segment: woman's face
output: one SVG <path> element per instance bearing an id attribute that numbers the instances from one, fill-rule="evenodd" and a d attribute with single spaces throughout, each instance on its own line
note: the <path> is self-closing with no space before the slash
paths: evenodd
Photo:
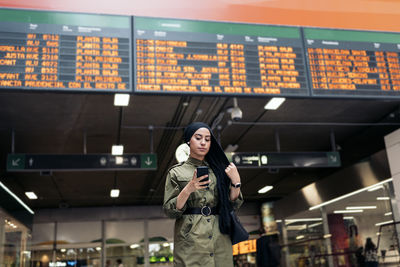
<path id="1" fill-rule="evenodd" d="M 190 150 L 190 156 L 197 159 L 202 160 L 203 160 L 205 156 L 208 152 L 210 148 L 211 142 L 211 136 L 210 131 L 206 128 L 199 128 L 193 135 L 190 140 L 189 142 Z"/>

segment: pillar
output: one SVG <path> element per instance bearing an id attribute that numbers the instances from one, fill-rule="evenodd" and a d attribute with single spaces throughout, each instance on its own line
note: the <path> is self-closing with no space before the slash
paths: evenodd
<path id="1" fill-rule="evenodd" d="M 393 179 L 393 187 L 389 187 L 389 191 L 391 199 L 392 212 L 394 221 L 400 221 L 400 129 L 399 129 L 389 134 L 384 137 L 386 149 L 391 175 Z M 399 237 L 400 229 L 400 225 L 396 223 L 397 240 L 400 240 L 400 235 Z"/>

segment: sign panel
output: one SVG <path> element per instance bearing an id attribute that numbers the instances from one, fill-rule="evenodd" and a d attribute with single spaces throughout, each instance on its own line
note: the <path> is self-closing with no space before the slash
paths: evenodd
<path id="1" fill-rule="evenodd" d="M 144 169 L 156 169 L 157 167 L 157 159 L 156 154 L 141 154 L 140 157 L 140 163 L 141 163 L 140 167 Z"/>
<path id="2" fill-rule="evenodd" d="M 7 160 L 7 170 L 23 170 L 25 167 L 25 155 L 21 154 L 9 154 Z"/>
<path id="3" fill-rule="evenodd" d="M 256 244 L 257 239 L 252 239 L 250 240 L 246 240 L 232 246 L 233 250 L 233 255 L 245 254 L 254 253 L 257 251 Z"/>
<path id="4" fill-rule="evenodd" d="M 131 91 L 131 18 L 127 16 L 121 16 L 67 13 L 23 10 L 0 9 L 0 88 L 13 89 L 71 91 L 127 92 Z"/>
<path id="5" fill-rule="evenodd" d="M 135 92 L 159 94 L 163 93 L 217 95 L 271 95 L 294 96 L 308 96 L 309 94 L 302 40 L 300 28 L 290 27 L 196 21 L 134 17 Z"/>
<path id="6" fill-rule="evenodd" d="M 238 167 L 247 168 L 305 168 L 328 167 L 340 167 L 341 165 L 340 156 L 338 152 L 254 152 L 252 153 L 226 153 L 228 158 Z"/>
<path id="7" fill-rule="evenodd" d="M 116 156 L 108 154 L 77 154 L 61 155 L 57 154 L 53 155 L 46 154 L 8 154 L 7 163 L 7 171 L 11 172 L 14 171 L 81 171 L 106 170 L 157 170 L 157 154 L 125 154 L 120 156 Z"/>
<path id="8" fill-rule="evenodd" d="M 400 97 L 400 34 L 390 33 L 369 32 L 342 30 L 318 29 L 304 29 L 305 48 L 307 49 L 307 58 L 309 66 L 309 72 L 313 96 L 360 97 Z"/>

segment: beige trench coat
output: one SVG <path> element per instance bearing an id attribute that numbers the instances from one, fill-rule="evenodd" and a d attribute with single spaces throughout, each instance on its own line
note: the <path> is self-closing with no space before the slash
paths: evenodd
<path id="1" fill-rule="evenodd" d="M 208 189 L 201 189 L 196 191 L 191 194 L 182 210 L 177 210 L 176 205 L 177 197 L 180 192 L 192 178 L 196 167 L 207 165 L 207 163 L 190 157 L 185 163 L 176 165 L 169 170 L 166 180 L 163 208 L 168 217 L 176 219 L 174 231 L 174 266 L 185 267 L 233 267 L 232 244 L 228 235 L 221 234 L 219 230 L 218 215 L 205 216 L 196 214 L 182 215 L 187 207 L 202 207 L 206 205 L 213 207 L 217 206 L 218 202 L 218 193 L 216 181 L 216 177 L 209 167 L 209 177 L 211 181 Z M 237 200 L 232 203 L 235 209 L 239 208 L 244 201 L 241 193 Z"/>

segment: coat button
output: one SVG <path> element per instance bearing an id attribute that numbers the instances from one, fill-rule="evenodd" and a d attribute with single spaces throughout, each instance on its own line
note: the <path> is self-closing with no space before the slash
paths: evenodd
<path id="1" fill-rule="evenodd" d="M 212 239 L 212 236 L 210 234 L 209 239 Z"/>
<path id="2" fill-rule="evenodd" d="M 214 253 L 210 253 L 210 256 L 213 257 L 214 255 Z"/>
<path id="3" fill-rule="evenodd" d="M 207 218 L 207 222 L 210 222 L 212 220 L 208 219 Z"/>

